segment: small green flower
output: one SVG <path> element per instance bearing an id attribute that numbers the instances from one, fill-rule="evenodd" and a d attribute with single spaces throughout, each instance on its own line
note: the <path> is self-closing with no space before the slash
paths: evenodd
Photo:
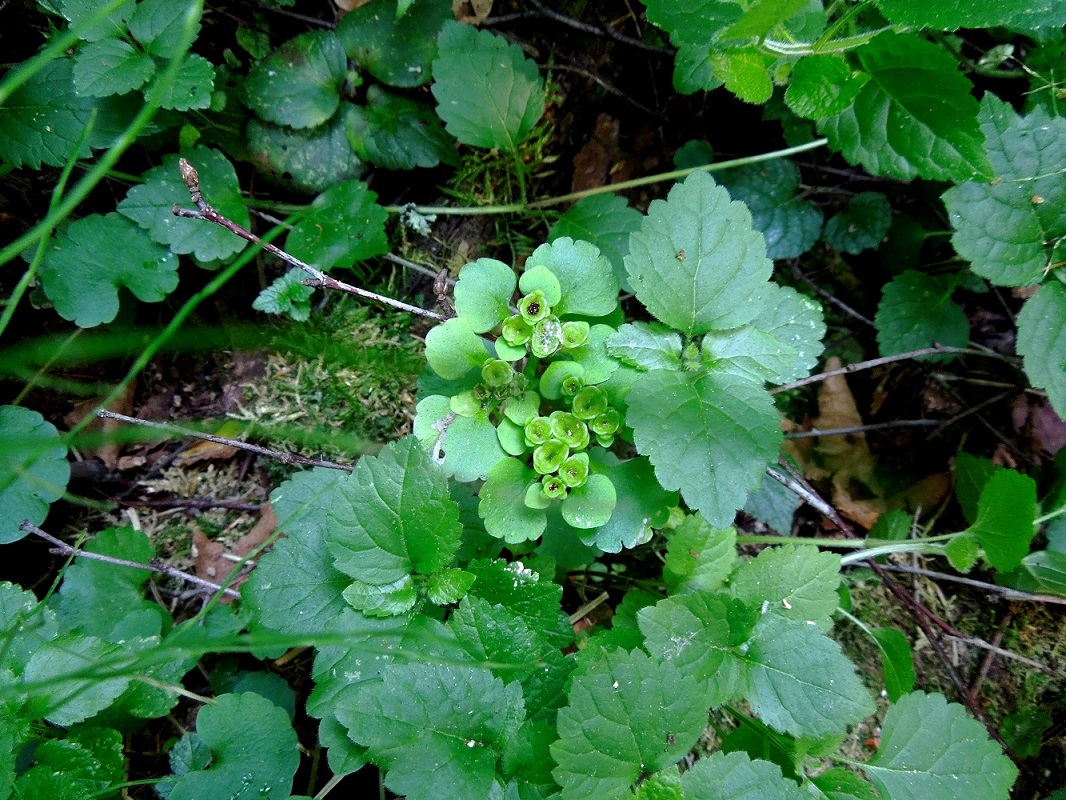
<path id="1" fill-rule="evenodd" d="M 589 442 L 589 433 L 587 425 L 570 412 L 557 411 L 552 413 L 550 417 L 553 436 L 565 443 L 576 451 L 584 450 Z"/>
<path id="2" fill-rule="evenodd" d="M 567 349 L 571 349 L 579 347 L 583 345 L 588 341 L 590 330 L 590 326 L 587 322 L 581 321 L 569 321 L 562 324 L 562 335 L 563 347 Z"/>
<path id="3" fill-rule="evenodd" d="M 556 475 L 545 475 L 542 481 L 542 492 L 547 498 L 554 499 L 562 499 L 566 497 L 568 493 L 567 485 Z"/>
<path id="4" fill-rule="evenodd" d="M 560 388 L 562 393 L 565 397 L 572 397 L 578 394 L 584 387 L 584 381 L 582 377 L 575 375 L 569 375 L 562 380 Z"/>
<path id="5" fill-rule="evenodd" d="M 509 385 L 516 374 L 510 364 L 504 361 L 497 359 L 491 359 L 486 362 L 482 368 L 482 377 L 484 381 L 489 387 L 498 388 L 504 387 Z"/>
<path id="6" fill-rule="evenodd" d="M 540 321 L 550 315 L 551 311 L 543 292 L 538 289 L 526 295 L 519 300 L 518 305 L 519 311 L 523 320 L 532 325 Z"/>
<path id="7" fill-rule="evenodd" d="M 604 449 L 608 449 L 613 445 L 615 437 L 613 433 L 609 435 L 597 435 L 596 438 L 597 444 Z"/>
<path id="8" fill-rule="evenodd" d="M 548 417 L 538 416 L 529 421 L 524 427 L 526 443 L 530 446 L 536 446 L 541 445 L 548 441 L 552 436 L 552 431 L 551 422 Z"/>
<path id="9" fill-rule="evenodd" d="M 576 488 L 585 484 L 589 474 L 589 458 L 587 453 L 581 452 L 571 456 L 559 466 L 558 474 L 563 483 L 570 488 Z"/>
<path id="10" fill-rule="evenodd" d="M 502 325 L 501 334 L 502 338 L 510 345 L 516 347 L 523 345 L 529 341 L 533 330 L 531 325 L 520 315 L 514 315 L 504 320 Z"/>
<path id="11" fill-rule="evenodd" d="M 565 442 L 555 439 L 551 439 L 535 449 L 533 453 L 533 466 L 535 471 L 543 475 L 554 473 L 569 456 L 569 448 Z"/>
<path id="12" fill-rule="evenodd" d="M 530 342 L 531 353 L 538 358 L 545 358 L 557 352 L 562 343 L 562 325 L 557 317 L 550 315 L 540 320 L 534 325 L 533 332 Z"/>
<path id="13" fill-rule="evenodd" d="M 574 415 L 583 420 L 592 420 L 605 412 L 608 407 L 608 401 L 606 393 L 600 388 L 593 386 L 587 386 L 574 396 L 572 407 Z"/>
<path id="14" fill-rule="evenodd" d="M 589 424 L 593 432 L 598 436 L 605 436 L 614 434 L 621 426 L 621 415 L 616 409 L 609 407 L 593 419 Z"/>

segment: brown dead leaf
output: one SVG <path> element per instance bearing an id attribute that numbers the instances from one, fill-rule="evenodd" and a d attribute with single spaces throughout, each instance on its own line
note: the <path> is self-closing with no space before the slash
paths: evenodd
<path id="1" fill-rule="evenodd" d="M 117 420 L 96 418 L 88 424 L 85 430 L 100 434 L 100 443 L 94 447 L 82 447 L 81 451 L 84 456 L 99 458 L 112 472 L 119 464 L 119 445 L 108 435 L 127 424 Z M 114 401 L 107 406 L 107 410 L 129 416 L 133 414 L 133 402 L 135 390 L 132 380 Z M 86 416 L 94 411 L 101 398 L 97 397 L 76 404 L 73 410 L 64 417 L 65 422 L 70 428 L 83 420 Z"/>
<path id="2" fill-rule="evenodd" d="M 226 444 L 204 440 L 199 440 L 183 450 L 174 463 L 178 466 L 186 466 L 210 460 L 225 460 L 231 458 L 239 452 L 239 448 Z M 236 438 L 243 430 L 242 424 L 236 420 L 229 420 L 213 433 L 220 438 Z"/>
<path id="3" fill-rule="evenodd" d="M 263 505 L 260 518 L 250 531 L 240 538 L 232 547 L 233 554 L 242 558 L 257 548 L 270 538 L 277 529 L 278 519 L 268 500 Z"/>
<path id="4" fill-rule="evenodd" d="M 600 113 L 597 118 L 593 132 L 585 144 L 573 159 L 574 169 L 571 190 L 575 192 L 602 186 L 606 183 L 611 175 L 612 169 L 619 155 L 619 122 L 607 114 Z"/>
<path id="5" fill-rule="evenodd" d="M 456 19 L 461 22 L 474 25 L 479 25 L 484 22 L 492 10 L 493 0 L 453 0 L 452 8 Z"/>
<path id="6" fill-rule="evenodd" d="M 354 10 L 372 1 L 370 0 L 333 0 L 334 3 L 343 17 L 343 14 Z"/>
<path id="7" fill-rule="evenodd" d="M 1015 430 L 1025 438 L 1030 452 L 1045 459 L 1052 459 L 1059 450 L 1066 446 L 1066 424 L 1045 399 L 1022 394 L 1016 398 L 1012 411 L 1012 419 Z"/>

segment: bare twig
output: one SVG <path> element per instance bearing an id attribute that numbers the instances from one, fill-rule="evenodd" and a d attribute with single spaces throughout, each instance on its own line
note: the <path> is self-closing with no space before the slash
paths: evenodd
<path id="1" fill-rule="evenodd" d="M 202 509 L 221 508 L 231 510 L 251 512 L 258 512 L 262 510 L 262 504 L 250 503 L 240 501 L 209 498 L 177 498 L 150 500 L 131 500 L 112 497 L 112 501 L 124 506 L 128 506 L 136 508 L 189 509 Z"/>
<path id="2" fill-rule="evenodd" d="M 71 556 L 104 562 L 114 565 L 142 570 L 147 570 L 206 588 L 216 592 L 220 591 L 227 596 L 240 600 L 240 592 L 231 588 L 224 588 L 220 585 L 184 572 L 168 565 L 160 559 L 154 557 L 147 564 L 108 556 L 74 548 L 61 540 L 47 533 L 25 519 L 19 529 L 33 534 L 54 545 L 50 552 L 60 555 Z"/>
<path id="3" fill-rule="evenodd" d="M 195 168 L 183 157 L 179 162 L 183 179 L 189 189 L 191 198 L 197 209 L 193 210 L 174 205 L 172 212 L 179 217 L 205 220 L 216 224 L 248 241 L 256 244 L 289 264 L 306 272 L 313 279 L 307 285 L 341 291 L 423 317 L 441 322 L 447 319 L 444 315 L 415 306 L 336 280 L 314 267 L 294 257 L 270 243 L 261 241 L 259 237 L 220 214 L 207 203 L 202 196 Z"/>
<path id="4" fill-rule="evenodd" d="M 796 260 L 792 259 L 788 263 L 794 275 L 810 287 L 828 302 L 834 305 L 846 314 L 870 327 L 874 327 L 874 322 L 848 305 L 818 284 L 801 270 Z"/>
<path id="5" fill-rule="evenodd" d="M 382 258 L 395 264 L 415 271 L 434 279 L 438 276 L 440 270 L 405 259 L 392 253 L 384 253 Z M 455 280 L 447 277 L 446 282 L 448 286 L 455 286 Z"/>
<path id="6" fill-rule="evenodd" d="M 1049 604 L 1066 605 L 1066 598 L 1049 595 L 1033 594 L 965 577 L 905 565 L 889 564 L 882 564 L 883 568 L 889 571 L 907 573 L 923 576 L 928 578 L 961 584 L 999 595 L 1010 600 L 1040 602 Z"/>
<path id="7" fill-rule="evenodd" d="M 132 417 L 102 409 L 98 413 L 98 417 L 114 419 L 128 423 L 161 430 L 170 434 L 190 437 L 225 445 L 248 451 L 271 458 L 286 464 L 298 464 L 350 471 L 355 467 L 350 465 L 288 453 L 252 444 L 239 440 L 216 436 L 175 425 Z"/>
<path id="8" fill-rule="evenodd" d="M 580 31 L 600 36 L 605 36 L 614 40 L 646 51 L 663 55 L 672 55 L 673 51 L 668 49 L 649 44 L 641 40 L 630 37 L 620 33 L 607 26 L 601 27 L 582 22 L 547 8 L 537 0 L 530 0 L 531 4 L 545 17 L 559 23 Z"/>
<path id="9" fill-rule="evenodd" d="M 785 434 L 785 439 L 799 439 L 838 435 L 843 435 L 896 428 L 915 427 L 933 427 L 943 424 L 941 421 L 929 419 L 916 419 L 912 420 L 899 420 L 888 422 L 829 429 L 812 429 L 808 431 L 801 431 Z"/>

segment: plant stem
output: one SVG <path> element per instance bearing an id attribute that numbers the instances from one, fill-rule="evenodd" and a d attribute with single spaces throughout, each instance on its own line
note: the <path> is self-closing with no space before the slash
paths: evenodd
<path id="1" fill-rule="evenodd" d="M 856 540 L 830 539 L 814 537 L 800 537 L 765 535 L 737 535 L 736 544 L 809 544 L 821 547 L 833 547 L 849 549 L 867 548 L 868 544 L 866 540 Z"/>
<path id="2" fill-rule="evenodd" d="M 911 540 L 874 547 L 850 553 L 841 558 L 841 567 L 847 566 L 854 563 L 896 553 L 912 552 L 916 553 L 933 554 L 942 553 L 943 549 L 940 544 L 929 544 L 927 539 L 921 540 Z"/>

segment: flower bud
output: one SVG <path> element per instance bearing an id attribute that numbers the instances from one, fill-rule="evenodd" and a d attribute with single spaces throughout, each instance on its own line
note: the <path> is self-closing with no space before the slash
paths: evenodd
<path id="1" fill-rule="evenodd" d="M 557 475 L 545 475 L 541 482 L 542 492 L 547 498 L 554 499 L 562 499 L 567 496 L 568 490 L 564 482 Z"/>
<path id="2" fill-rule="evenodd" d="M 530 351 L 538 358 L 545 358 L 557 352 L 562 343 L 562 325 L 557 317 L 552 315 L 539 320 L 534 326 L 530 342 Z"/>
<path id="3" fill-rule="evenodd" d="M 575 375 L 569 375 L 561 381 L 560 389 L 564 397 L 572 397 L 578 394 L 584 387 L 584 381 L 582 377 Z"/>
<path id="4" fill-rule="evenodd" d="M 532 419 L 524 427 L 526 443 L 531 446 L 536 446 L 546 443 L 552 436 L 552 429 L 550 420 L 546 417 L 539 416 Z"/>
<path id="5" fill-rule="evenodd" d="M 528 342 L 532 334 L 532 327 L 521 315 L 515 315 L 509 317 L 503 321 L 501 331 L 501 337 L 510 345 L 516 347 L 523 345 Z"/>
<path id="6" fill-rule="evenodd" d="M 597 436 L 605 436 L 614 434 L 621 426 L 621 415 L 615 408 L 608 408 L 593 419 L 588 425 Z"/>
<path id="7" fill-rule="evenodd" d="M 576 451 L 583 450 L 589 444 L 589 432 L 587 426 L 572 413 L 558 411 L 552 413 L 550 418 L 553 437 L 563 442 Z"/>

